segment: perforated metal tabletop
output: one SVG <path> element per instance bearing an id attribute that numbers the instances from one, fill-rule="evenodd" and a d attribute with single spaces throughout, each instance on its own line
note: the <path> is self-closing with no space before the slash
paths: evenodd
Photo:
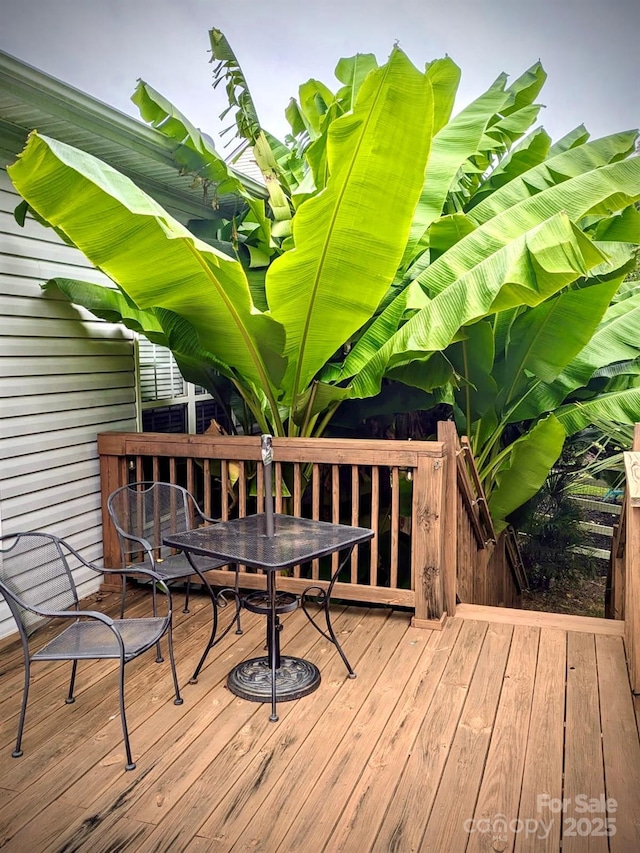
<path id="1" fill-rule="evenodd" d="M 224 522 L 207 527 L 168 536 L 164 540 L 167 545 L 202 555 L 239 563 L 256 568 L 275 571 L 297 565 L 367 541 L 373 537 L 373 530 L 278 514 L 274 514 L 274 536 L 270 539 L 266 534 L 266 517 L 262 513 Z"/>

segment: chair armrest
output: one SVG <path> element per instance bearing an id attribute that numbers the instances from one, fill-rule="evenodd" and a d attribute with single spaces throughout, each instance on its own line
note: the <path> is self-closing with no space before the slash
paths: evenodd
<path id="1" fill-rule="evenodd" d="M 99 611 L 83 610 L 69 610 L 59 611 L 42 609 L 31 605 L 29 609 L 33 612 L 48 618 L 65 618 L 76 619 L 79 617 L 85 617 L 95 619 L 102 622 L 110 628 L 114 627 L 114 620 L 106 614 Z"/>
<path id="2" fill-rule="evenodd" d="M 213 518 L 209 516 L 208 516 L 200 510 L 199 509 L 199 513 L 201 520 L 209 522 L 213 524 L 218 524 L 222 522 L 222 519 L 218 518 Z"/>
<path id="3" fill-rule="evenodd" d="M 141 567 L 135 569 L 135 573 L 145 575 L 159 587 L 166 596 L 168 607 L 168 617 L 171 618 L 173 609 L 171 593 L 169 588 L 163 579 L 151 569 Z M 71 546 L 64 540 L 60 540 L 64 547 L 78 559 L 83 565 L 100 574 L 117 574 L 121 575 L 126 573 L 126 569 L 121 569 L 101 568 L 86 560 Z M 154 615 L 156 610 L 155 603 L 155 588 L 154 591 Z M 52 614 L 43 614 L 46 615 L 54 615 Z"/>
<path id="4" fill-rule="evenodd" d="M 160 589 L 167 599 L 168 607 L 168 616 L 171 617 L 173 608 L 172 603 L 172 595 L 170 589 L 165 580 L 152 570 L 147 568 L 136 568 L 134 570 L 136 575 L 145 575 L 153 582 L 154 586 Z M 131 573 L 131 568 L 128 573 L 126 569 L 107 569 L 101 570 L 97 570 L 109 574 L 120 574 Z M 155 588 L 154 591 L 154 615 L 156 610 L 155 605 Z"/>

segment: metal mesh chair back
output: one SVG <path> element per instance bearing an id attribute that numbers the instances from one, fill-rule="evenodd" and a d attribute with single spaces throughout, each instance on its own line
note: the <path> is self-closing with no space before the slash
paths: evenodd
<path id="1" fill-rule="evenodd" d="M 0 540 L 0 584 L 0 590 L 7 600 L 12 611 L 22 624 L 28 636 L 47 618 L 29 608 L 61 611 L 77 607 L 78 599 L 76 587 L 65 555 L 56 538 L 36 533 L 19 533 Z"/>
<path id="2" fill-rule="evenodd" d="M 180 486 L 158 482 L 138 482 L 120 488 L 111 494 L 108 500 L 108 510 L 119 533 L 135 537 L 149 544 L 156 560 L 168 557 L 173 552 L 163 544 L 163 538 L 169 534 L 189 530 L 194 526 L 197 513 L 195 504 L 188 491 Z M 123 560 L 123 566 L 143 562 L 146 555 L 143 544 L 120 536 Z"/>

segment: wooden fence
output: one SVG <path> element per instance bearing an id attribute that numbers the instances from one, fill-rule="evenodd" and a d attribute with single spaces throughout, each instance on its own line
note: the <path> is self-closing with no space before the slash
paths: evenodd
<path id="1" fill-rule="evenodd" d="M 512 547 L 501 537 L 498 547 L 468 444 L 459 440 L 453 422 L 439 423 L 437 442 L 403 441 L 273 438 L 275 512 L 368 527 L 376 532 L 371 542 L 354 550 L 334 593 L 343 599 L 413 608 L 415 626 L 438 627 L 446 614 L 454 615 L 457 601 L 518 606 L 523 582 Z M 101 471 L 105 567 L 120 565 L 120 552 L 116 534 L 106 511 L 106 498 L 117 487 L 137 480 L 160 480 L 185 485 L 196 497 L 207 514 L 223 520 L 262 511 L 264 504 L 263 481 L 259 437 L 142 433 L 106 433 L 98 436 Z M 337 554 L 281 574 L 278 583 L 281 589 L 298 592 L 308 585 L 310 578 L 324 586 L 337 566 Z M 264 586 L 264 574 L 241 567 L 241 586 L 252 589 Z M 228 585 L 230 569 L 210 571 L 212 583 Z"/>
<path id="2" fill-rule="evenodd" d="M 626 484 L 619 524 L 614 525 L 605 606 L 605 615 L 610 618 L 621 619 L 625 621 L 625 643 L 631 686 L 634 693 L 640 693 L 640 424 L 635 424 L 632 452 L 624 452 Z"/>

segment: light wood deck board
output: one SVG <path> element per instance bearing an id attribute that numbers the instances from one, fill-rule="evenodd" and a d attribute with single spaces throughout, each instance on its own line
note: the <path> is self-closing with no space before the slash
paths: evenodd
<path id="1" fill-rule="evenodd" d="M 497 814 L 514 815 L 518 812 L 534 688 L 540 629 L 529 626 L 515 626 L 494 726 L 474 816 L 477 825 L 480 820 L 491 821 Z M 475 832 L 470 835 L 467 847 L 468 853 L 492 849 L 495 842 L 486 834 Z M 507 827 L 500 840 L 507 843 L 509 849 L 513 849 L 516 834 Z"/>
<path id="2" fill-rule="evenodd" d="M 610 836 L 609 842 L 612 853 L 619 851 L 640 850 L 640 816 L 637 811 L 638 801 L 640 797 L 640 748 L 633 706 L 630 695 L 619 691 L 617 687 L 627 676 L 623 644 L 619 637 L 596 637 L 597 670 L 601 696 L 606 698 L 600 706 L 606 789 L 607 799 L 615 800 L 615 811 L 611 815 L 611 826 L 615 825 L 615 834 Z"/>
<path id="3" fill-rule="evenodd" d="M 546 628 L 541 630 L 537 661 L 535 682 L 518 817 L 523 820 L 537 821 L 528 825 L 526 831 L 517 833 L 515 845 L 516 853 L 556 853 L 560 848 L 560 823 L 548 809 L 540 806 L 539 797 L 546 795 L 551 799 L 561 799 L 564 750 L 564 719 L 566 668 L 566 632 L 556 628 Z"/>
<path id="4" fill-rule="evenodd" d="M 607 839 L 604 835 L 580 835 L 577 822 L 588 816 L 582 813 L 577 797 L 597 798 L 605 793 L 603 756 L 600 717 L 600 709 L 595 650 L 595 636 L 570 632 L 568 636 L 567 655 L 567 681 L 565 751 L 565 774 L 563 795 L 568 804 L 557 818 L 562 820 L 562 841 L 563 853 L 592 853 L 609 850 Z"/>
<path id="5" fill-rule="evenodd" d="M 417 849 L 434 800 L 480 651 L 487 628 L 484 624 L 471 622 L 462 625 L 443 669 L 441 662 L 436 671 L 442 674 L 434 691 L 429 713 L 424 715 L 413 747 L 402 770 L 402 774 L 385 813 L 380 812 L 376 821 L 368 830 L 376 829 L 372 838 L 366 838 L 364 849 L 391 850 Z M 377 792 L 373 791 L 371 797 L 377 800 Z"/>
<path id="6" fill-rule="evenodd" d="M 472 818 L 481 784 L 486 757 L 489 746 L 513 633 L 512 626 L 497 624 L 488 627 L 461 716 L 447 759 L 426 828 L 420 849 L 436 853 L 445 850 L 464 850 L 469 839 L 469 832 L 465 822 Z M 399 846 L 396 850 L 419 849 L 413 841 L 410 847 Z"/>
<path id="7" fill-rule="evenodd" d="M 617 852 L 640 849 L 640 744 L 618 625 L 597 624 L 574 630 L 572 621 L 506 622 L 504 608 L 450 620 L 441 633 L 410 628 L 408 614 L 352 607 L 335 608 L 335 625 L 359 674 L 351 682 L 335 649 L 316 633 L 300 611 L 286 616 L 282 650 L 307 656 L 319 665 L 324 679 L 318 692 L 297 702 L 280 703 L 280 723 L 269 723 L 267 707 L 234 698 L 225 687 L 226 674 L 237 661 L 262 651 L 265 623 L 247 612 L 241 638 L 232 633 L 211 653 L 197 685 L 186 684 L 207 637 L 210 615 L 208 600 L 196 594 L 192 614 L 175 614 L 176 655 L 185 704 L 173 706 L 168 665 L 155 666 L 152 653 L 128 667 L 126 699 L 136 771 L 125 773 L 115 674 L 101 662 L 83 664 L 75 706 L 64 706 L 67 667 L 36 665 L 21 760 L 11 758 L 22 683 L 20 660 L 13 640 L 0 644 L 0 684 L 4 745 L 0 751 L 0 847 L 5 851 L 193 851 L 260 850 L 271 853 L 302 849 L 330 853 L 474 850 L 558 851 L 561 828 L 568 817 L 585 818 L 572 807 L 563 815 L 556 814 L 549 836 L 512 830 L 505 841 L 491 833 L 467 833 L 465 820 L 492 820 L 502 813 L 507 821 L 546 819 L 550 812 L 539 811 L 538 795 L 574 798 L 580 793 L 617 799 L 615 837 L 564 837 L 564 850 Z M 141 609 L 147 592 L 135 590 L 132 607 Z M 118 603 L 116 594 L 106 600 L 115 613 Z"/>

